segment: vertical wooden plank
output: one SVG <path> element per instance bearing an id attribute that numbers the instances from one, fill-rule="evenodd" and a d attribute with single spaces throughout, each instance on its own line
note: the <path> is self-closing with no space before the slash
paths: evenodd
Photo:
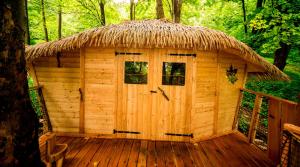
<path id="1" fill-rule="evenodd" d="M 244 76 L 243 74 L 244 77 L 243 82 L 243 86 L 242 86 L 244 89 L 247 81 L 248 75 L 248 68 L 247 64 L 245 64 L 244 71 Z"/>
<path id="2" fill-rule="evenodd" d="M 239 113 L 240 108 L 243 98 L 243 93 L 241 89 L 240 91 L 237 104 L 236 109 L 234 120 L 232 126 L 232 130 L 237 130 L 237 121 Z M 247 65 L 246 63 L 245 65 L 244 72 L 243 87 L 244 89 L 247 79 L 248 73 L 247 68 L 248 70 Z"/>
<path id="3" fill-rule="evenodd" d="M 137 167 L 146 167 L 147 163 L 147 157 L 148 151 L 147 149 L 148 141 L 142 140 L 141 143 L 139 154 L 137 163 Z"/>
<path id="4" fill-rule="evenodd" d="M 257 125 L 258 124 L 259 114 L 261 108 L 262 100 L 262 96 L 258 95 L 256 95 L 253 111 L 252 110 L 252 115 L 249 131 L 248 138 L 250 143 L 254 143 L 253 142 L 255 138 Z"/>
<path id="5" fill-rule="evenodd" d="M 238 99 L 238 103 L 237 103 L 235 115 L 232 127 L 232 130 L 237 130 L 237 123 L 239 112 L 243 98 L 243 92 L 241 89 L 239 95 Z"/>
<path id="6" fill-rule="evenodd" d="M 274 163 L 279 164 L 280 156 L 280 152 L 281 132 L 281 102 L 278 101 L 274 99 L 269 99 L 268 119 L 268 155 L 269 157 Z"/>
<path id="7" fill-rule="evenodd" d="M 114 91 L 115 95 L 114 93 L 115 98 L 115 102 L 114 115 L 113 113 L 114 117 L 114 125 L 113 129 L 118 129 L 118 118 L 119 120 L 118 116 L 119 106 L 118 107 L 119 103 L 119 99 L 118 101 L 119 95 L 119 80 L 118 71 L 119 65 L 118 67 L 119 63 L 118 58 L 115 54 L 114 59 L 114 85 L 115 93 Z"/>
<path id="8" fill-rule="evenodd" d="M 213 116 L 214 114 L 213 123 L 213 134 L 217 134 L 218 126 L 218 122 L 219 106 L 219 99 L 220 83 L 220 67 L 221 65 L 219 63 L 219 51 L 217 54 L 217 70 L 216 74 L 215 91 L 215 103 L 214 112 Z"/>
<path id="9" fill-rule="evenodd" d="M 185 126 L 186 128 L 184 133 L 188 134 L 192 133 L 191 130 L 191 116 L 192 112 L 193 98 L 193 88 L 194 70 L 194 57 L 187 57 L 187 65 L 186 63 L 187 72 L 188 72 L 186 77 L 187 82 L 186 97 L 186 115 Z M 184 141 L 190 141 L 190 138 L 188 138 L 188 139 Z"/>
<path id="10" fill-rule="evenodd" d="M 196 96 L 196 90 L 197 86 L 196 82 L 197 76 L 197 56 L 200 56 L 198 52 L 195 58 L 192 58 L 192 69 L 193 67 L 192 74 L 192 92 L 191 90 L 192 98 L 191 106 L 190 119 L 190 130 L 192 134 L 195 134 L 195 127 L 197 126 L 195 126 L 192 118 L 195 116 L 195 112 Z"/>
<path id="11" fill-rule="evenodd" d="M 83 48 L 81 49 L 80 50 L 80 91 L 79 89 L 80 97 L 80 104 L 79 121 L 79 133 L 84 133 L 84 106 L 85 90 L 85 49 Z"/>
<path id="12" fill-rule="evenodd" d="M 30 63 L 27 63 L 27 69 L 28 67 L 30 77 L 32 77 L 33 81 L 33 86 L 39 86 L 39 84 L 38 79 L 36 75 L 36 71 L 34 66 L 32 62 L 28 62 Z"/>
<path id="13" fill-rule="evenodd" d="M 141 145 L 141 141 L 139 140 L 134 140 L 134 142 L 130 153 L 128 162 L 127 166 L 129 167 L 130 166 L 137 166 L 137 163 L 139 155 Z"/>
<path id="14" fill-rule="evenodd" d="M 282 111 L 281 126 L 282 124 L 281 128 L 283 128 L 283 124 L 285 123 L 289 123 L 297 126 L 300 126 L 300 113 L 299 109 L 297 112 L 297 105 L 295 104 L 286 103 L 282 103 L 282 108 L 281 106 Z"/>

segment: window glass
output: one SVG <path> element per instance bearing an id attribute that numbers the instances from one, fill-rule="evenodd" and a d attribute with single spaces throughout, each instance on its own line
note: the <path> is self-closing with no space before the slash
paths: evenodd
<path id="1" fill-rule="evenodd" d="M 147 84 L 148 65 L 148 63 L 146 62 L 142 62 L 126 61 L 125 64 L 125 77 L 124 75 L 125 80 L 124 82 L 128 84 Z"/>
<path id="2" fill-rule="evenodd" d="M 163 62 L 162 75 L 162 85 L 181 85 L 181 86 L 185 85 L 185 63 L 177 63 L 167 62 Z"/>

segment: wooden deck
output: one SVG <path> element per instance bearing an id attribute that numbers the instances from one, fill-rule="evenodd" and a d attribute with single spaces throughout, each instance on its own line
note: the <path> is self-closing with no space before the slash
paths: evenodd
<path id="1" fill-rule="evenodd" d="M 57 137 L 58 143 L 66 143 L 70 146 L 64 162 L 64 166 L 69 167 L 100 166 L 98 167 L 111 166 L 131 166 L 179 166 L 197 166 L 201 167 L 220 166 L 224 167 L 229 166 L 239 167 L 242 166 L 273 166 L 271 162 L 264 153 L 254 146 L 248 144 L 244 138 L 238 134 L 231 134 L 228 135 L 200 142 L 196 144 L 177 142 L 155 141 L 124 139 L 107 139 L 93 138 L 71 137 Z M 45 146 L 41 144 L 41 154 L 45 154 Z"/>

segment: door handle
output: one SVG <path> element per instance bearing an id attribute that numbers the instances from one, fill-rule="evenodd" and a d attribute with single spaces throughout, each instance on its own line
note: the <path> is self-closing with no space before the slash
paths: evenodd
<path id="1" fill-rule="evenodd" d="M 169 101 L 169 97 L 167 96 L 165 92 L 162 88 L 158 87 L 158 90 L 161 91 L 162 95 L 166 98 L 167 101 Z"/>
<path id="2" fill-rule="evenodd" d="M 150 93 L 157 93 L 157 91 L 153 90 L 151 90 Z"/>
<path id="3" fill-rule="evenodd" d="M 84 96 L 83 92 L 81 88 L 79 88 L 80 98 L 81 102 L 82 101 L 84 100 Z"/>

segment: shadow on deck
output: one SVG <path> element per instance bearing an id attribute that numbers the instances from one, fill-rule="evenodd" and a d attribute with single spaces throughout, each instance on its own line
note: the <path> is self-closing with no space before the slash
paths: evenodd
<path id="1" fill-rule="evenodd" d="M 243 166 L 273 166 L 271 162 L 264 153 L 255 146 L 249 144 L 244 137 L 239 134 L 234 133 L 209 140 L 203 141 L 196 144 L 179 142 L 156 141 L 125 139 L 111 139 L 93 138 L 71 137 L 57 137 L 57 143 L 67 143 L 70 147 L 63 165 L 73 167 L 77 166 L 81 167 L 88 166 L 130 166 L 128 167 L 137 166 L 199 166 L 199 167 L 203 166 L 207 167 L 212 166 L 234 166 L 238 167 Z M 41 155 L 45 154 L 45 146 L 41 144 Z"/>

